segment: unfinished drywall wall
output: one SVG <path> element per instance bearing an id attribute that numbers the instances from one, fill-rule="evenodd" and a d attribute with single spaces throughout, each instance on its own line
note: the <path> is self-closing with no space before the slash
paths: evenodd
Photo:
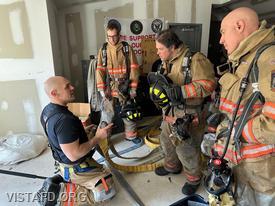
<path id="1" fill-rule="evenodd" d="M 53 56 L 54 62 L 54 66 L 55 74 L 58 75 L 64 75 L 64 71 L 63 60 L 61 54 L 60 43 L 58 35 L 57 24 L 57 19 L 58 11 L 55 4 L 54 4 L 52 0 L 47 0 L 47 7 L 49 22 L 50 29 L 51 43 Z"/>
<path id="2" fill-rule="evenodd" d="M 33 58 L 0 58 L 0 81 L 8 81 L 30 79 L 42 79 L 46 76 L 50 74 L 54 74 L 53 58 L 52 53 L 51 41 L 47 11 L 46 2 L 45 0 L 28 0 L 23 2 L 25 3 L 26 11 L 29 21 L 29 27 L 33 54 Z M 22 0 L 14 0 L 11 2 L 22 2 Z M 5 4 L 1 4 L 0 0 L 0 6 L 7 5 Z"/>
<path id="3" fill-rule="evenodd" d="M 164 17 L 166 22 L 175 22 L 176 16 L 176 0 L 146 0 L 146 2 L 147 16 L 144 18 L 157 18 Z"/>
<path id="4" fill-rule="evenodd" d="M 207 56 L 209 40 L 210 25 L 211 15 L 211 8 L 212 4 L 210 3 L 213 1 L 209 0 L 201 1 L 200 0 L 196 0 L 195 11 L 194 13 L 196 13 L 195 20 L 195 22 L 189 22 L 192 23 L 198 23 L 202 24 L 202 28 L 201 47 L 201 52 L 205 54 Z"/>
<path id="5" fill-rule="evenodd" d="M 25 3 L 21 1 L 22 2 L 16 2 L 9 4 L 4 5 L 0 5 L 0 23 L 1 27 L 0 38 L 0 58 L 32 58 L 33 54 L 31 42 L 29 23 L 28 18 L 26 12 Z"/>
<path id="6" fill-rule="evenodd" d="M 69 67 L 71 75 L 71 82 L 75 87 L 76 100 L 82 102 L 84 101 L 84 90 L 83 81 L 84 83 L 81 64 L 81 60 L 83 59 L 83 36 L 81 22 L 80 15 L 79 11 L 78 13 L 68 14 L 65 16 L 66 32 L 68 37 L 67 40 L 68 49 Z"/>
<path id="7" fill-rule="evenodd" d="M 147 17 L 150 18 L 154 18 L 154 0 L 146 0 L 147 8 Z"/>
<path id="8" fill-rule="evenodd" d="M 0 82 L 0 114 L 1 112 L 0 136 L 15 133 L 26 132 L 34 134 L 41 133 L 40 125 L 39 120 L 39 116 L 41 109 L 39 98 L 35 80 L 21 80 L 17 81 Z"/>
<path id="9" fill-rule="evenodd" d="M 175 8 L 175 0 L 159 0 L 158 3 L 158 16 L 161 17 L 165 17 L 165 20 L 169 22 L 175 22 L 175 13 L 176 15 Z"/>
<path id="10" fill-rule="evenodd" d="M 210 24 L 211 11 L 212 1 L 210 0 L 201 1 L 199 0 L 183 0 L 185 1 L 176 0 L 176 6 L 175 4 L 176 10 L 176 16 L 175 23 L 195 23 L 202 24 L 202 28 L 201 47 L 201 52 L 207 55 L 208 47 L 209 32 Z"/>
<path id="11" fill-rule="evenodd" d="M 0 136 L 11 132 L 16 133 L 18 132 L 43 133 L 43 131 L 39 121 L 39 117 L 42 109 L 49 101 L 43 89 L 43 82 L 50 76 L 54 75 L 54 68 L 51 43 L 47 10 L 46 0 L 11 0 L 7 1 L 0 1 L 0 6 L 6 6 L 18 3 L 24 3 L 25 10 L 28 21 L 28 27 L 30 34 L 30 39 L 33 55 L 29 58 L 0 58 L 0 100 L 1 104 L 0 117 Z M 15 19 L 5 20 L 5 24 L 9 24 L 6 21 L 10 21 L 14 24 Z M 13 57 L 17 55 L 15 50 L 12 54 Z M 1 37 L 2 27 L 1 29 L 0 35 Z"/>

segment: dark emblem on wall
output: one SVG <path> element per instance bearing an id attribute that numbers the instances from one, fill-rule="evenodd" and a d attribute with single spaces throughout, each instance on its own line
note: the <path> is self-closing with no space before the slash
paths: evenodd
<path id="1" fill-rule="evenodd" d="M 141 22 L 137 20 L 133 20 L 135 21 L 132 21 L 130 25 L 130 29 L 133 34 L 137 35 L 141 33 L 143 29 L 143 26 Z"/>
<path id="2" fill-rule="evenodd" d="M 118 29 L 118 32 L 122 31 L 121 30 L 121 24 L 119 23 L 120 22 L 115 19 L 110 19 L 108 22 L 107 26 L 111 24 L 114 25 L 116 25 Z"/>
<path id="3" fill-rule="evenodd" d="M 158 19 L 156 19 L 152 21 L 151 28 L 154 33 L 157 33 L 161 31 L 163 26 L 163 24 L 162 20 Z"/>

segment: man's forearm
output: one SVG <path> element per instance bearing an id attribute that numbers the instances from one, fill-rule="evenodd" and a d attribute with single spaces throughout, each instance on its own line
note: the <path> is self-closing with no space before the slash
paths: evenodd
<path id="1" fill-rule="evenodd" d="M 97 144 L 98 142 L 97 138 L 93 138 L 91 139 L 87 142 L 80 144 L 79 145 L 78 150 L 75 154 L 76 161 L 77 160 L 81 158 L 91 151 Z"/>
<path id="2" fill-rule="evenodd" d="M 78 160 L 90 152 L 98 143 L 101 139 L 105 139 L 109 135 L 110 129 L 111 128 L 113 124 L 108 124 L 106 127 L 102 128 L 98 128 L 96 133 L 95 136 L 86 142 L 81 144 L 79 143 L 79 139 L 71 143 L 67 144 L 60 144 L 60 146 L 65 155 L 73 162 L 77 161 Z"/>
<path id="3" fill-rule="evenodd" d="M 98 142 L 98 138 L 94 137 L 88 141 L 84 143 L 80 144 L 79 141 L 75 141 L 75 142 L 70 144 L 66 144 L 60 145 L 62 150 L 67 157 L 70 161 L 74 162 L 78 160 L 90 152 L 93 148 Z"/>

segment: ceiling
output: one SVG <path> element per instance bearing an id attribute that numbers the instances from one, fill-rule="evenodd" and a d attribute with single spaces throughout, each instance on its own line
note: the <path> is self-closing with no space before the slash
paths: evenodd
<path id="1" fill-rule="evenodd" d="M 244 6 L 249 7 L 255 10 L 258 14 L 260 19 L 265 19 L 270 23 L 275 23 L 275 0 L 232 0 L 228 2 L 223 4 L 219 4 L 213 5 L 212 12 L 212 20 L 214 20 L 213 17 L 218 21 L 222 19 L 227 13 L 236 8 Z"/>
<path id="2" fill-rule="evenodd" d="M 105 0 L 52 0 L 55 4 L 58 9 L 60 9 L 72 6 L 84 4 L 88 3 L 92 3 L 102 1 L 107 1 Z"/>
<path id="3" fill-rule="evenodd" d="M 234 9 L 238 7 L 244 6 L 252 8 L 256 10 L 256 11 L 259 15 L 260 19 L 265 19 L 270 23 L 275 23 L 275 0 L 232 0 L 222 4 L 215 4 L 213 5 L 212 14 L 212 20 L 220 20 L 229 12 Z M 72 6 L 84 4 L 89 3 L 93 3 L 103 1 L 107 1 L 105 0 L 52 0 L 55 4 L 58 9 L 60 9 Z"/>

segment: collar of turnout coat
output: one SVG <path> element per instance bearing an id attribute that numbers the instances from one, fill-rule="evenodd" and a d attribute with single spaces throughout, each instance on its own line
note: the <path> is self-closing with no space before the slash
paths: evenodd
<path id="1" fill-rule="evenodd" d="M 232 62 L 232 65 L 233 67 L 238 66 L 241 57 L 250 52 L 257 49 L 260 46 L 274 40 L 274 31 L 275 25 L 267 29 L 266 26 L 266 22 L 264 19 L 261 23 L 260 28 L 256 31 L 251 34 L 241 42 L 237 49 L 228 57 L 230 62 Z"/>

